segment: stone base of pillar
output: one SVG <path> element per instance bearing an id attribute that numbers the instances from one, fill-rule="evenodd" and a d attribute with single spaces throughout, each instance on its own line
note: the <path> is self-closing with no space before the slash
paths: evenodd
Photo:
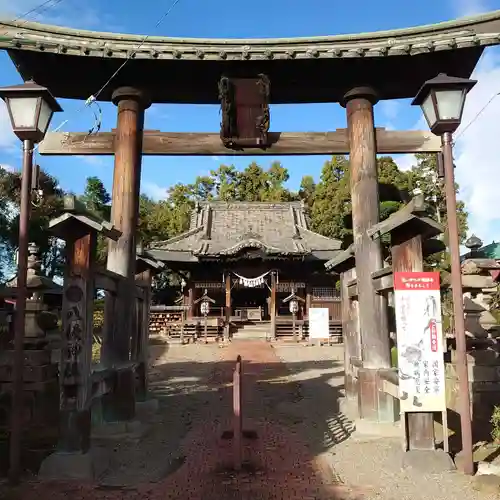
<path id="1" fill-rule="evenodd" d="M 410 468 L 422 474 L 433 474 L 456 470 L 456 466 L 450 456 L 442 450 L 410 450 L 403 455 L 403 468 Z"/>
<path id="2" fill-rule="evenodd" d="M 156 413 L 159 411 L 159 403 L 158 399 L 147 399 L 143 401 L 138 401 L 136 404 L 136 414 L 138 418 L 142 420 L 143 418 Z"/>
<path id="3" fill-rule="evenodd" d="M 58 451 L 46 457 L 40 467 L 38 477 L 43 480 L 76 480 L 81 481 L 94 480 L 96 475 L 94 465 L 94 461 L 91 453 L 71 452 L 60 452 Z"/>
<path id="4" fill-rule="evenodd" d="M 107 441 L 111 440 L 118 441 L 130 441 L 139 442 L 147 433 L 150 427 L 149 425 L 135 420 L 131 421 L 125 422 L 110 422 L 97 426 L 92 429 L 92 440 L 99 441 Z"/>

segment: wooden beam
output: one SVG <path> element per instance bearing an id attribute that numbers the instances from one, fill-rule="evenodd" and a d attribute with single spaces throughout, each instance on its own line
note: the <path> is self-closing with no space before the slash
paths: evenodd
<path id="1" fill-rule="evenodd" d="M 224 147 L 218 133 L 184 133 L 144 131 L 142 155 L 173 156 L 182 156 L 239 155 L 246 156 L 269 155 L 318 155 L 349 154 L 350 147 L 347 129 L 339 129 L 329 132 L 269 132 L 270 145 L 267 149 L 250 148 L 235 150 Z M 75 132 L 69 133 L 49 132 L 39 147 L 39 152 L 43 155 L 113 155 L 115 146 L 115 132 L 101 132 L 91 135 Z M 376 131 L 377 154 L 436 153 L 441 151 L 441 139 L 426 131 L 389 131 L 379 127 Z"/>

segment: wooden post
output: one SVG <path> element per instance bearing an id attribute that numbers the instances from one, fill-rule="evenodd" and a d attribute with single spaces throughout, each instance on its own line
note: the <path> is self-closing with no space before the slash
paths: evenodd
<path id="1" fill-rule="evenodd" d="M 147 382 L 147 376 L 149 361 L 149 320 L 151 300 L 151 293 L 152 273 L 151 269 L 147 269 L 137 275 L 136 280 L 137 285 L 142 288 L 144 295 L 142 300 L 137 300 L 137 324 L 136 347 L 133 351 L 133 360 L 137 361 L 138 365 L 136 369 L 137 377 L 137 386 L 136 397 L 137 401 L 144 402 L 147 398 L 148 389 Z"/>
<path id="2" fill-rule="evenodd" d="M 348 282 L 356 278 L 356 269 L 352 268 L 341 273 L 341 297 L 342 319 L 342 328 L 344 348 L 345 393 L 347 398 L 354 401 L 358 395 L 351 359 L 353 357 L 359 358 L 361 349 L 356 304 L 352 297 L 348 297 Z"/>
<path id="3" fill-rule="evenodd" d="M 90 446 L 91 412 L 90 408 L 92 391 L 91 373 L 94 287 L 92 268 L 95 256 L 98 235 L 93 231 L 83 235 L 71 235 L 66 240 L 67 261 L 63 295 L 63 333 L 61 337 L 60 379 L 61 393 L 60 407 L 61 417 L 59 451 L 70 453 L 88 453 Z"/>
<path id="4" fill-rule="evenodd" d="M 231 274 L 228 272 L 225 277 L 225 296 L 226 300 L 225 309 L 225 319 L 226 323 L 225 328 L 225 336 L 224 340 L 229 342 L 230 336 L 230 329 L 231 313 L 232 315 L 231 308 Z"/>
<path id="5" fill-rule="evenodd" d="M 270 306 L 270 310 L 271 328 L 270 337 L 272 341 L 276 340 L 276 275 L 274 271 L 271 274 L 271 285 Z"/>
<path id="6" fill-rule="evenodd" d="M 242 466 L 243 456 L 243 450 L 242 435 L 243 431 L 242 418 L 242 360 L 240 355 L 238 355 L 235 369 L 233 375 L 233 443 L 234 467 L 235 471 L 240 471 Z"/>
<path id="7" fill-rule="evenodd" d="M 358 282 L 359 308 L 359 318 L 361 335 L 363 367 L 368 369 L 389 368 L 391 363 L 389 341 L 387 299 L 376 293 L 371 274 L 383 267 L 380 241 L 368 237 L 367 230 L 379 221 L 378 171 L 377 172 L 375 131 L 374 127 L 373 106 L 379 99 L 371 88 L 361 87 L 353 89 L 345 95 L 345 99 L 350 147 L 350 171 L 354 248 Z"/>
<path id="8" fill-rule="evenodd" d="M 118 109 L 117 127 L 115 137 L 115 160 L 112 195 L 111 222 L 122 233 L 117 242 L 110 241 L 107 264 L 108 269 L 128 279 L 118 292 L 116 312 L 113 322 L 114 327 L 103 341 L 102 357 L 105 364 L 129 361 L 131 329 L 133 311 L 135 279 L 136 251 L 135 233 L 137 228 L 140 187 L 142 140 L 143 135 L 144 111 L 149 105 L 140 91 L 129 87 L 122 87 L 114 92 L 112 98 Z"/>
<path id="9" fill-rule="evenodd" d="M 208 331 L 207 318 L 207 314 L 204 314 L 204 343 L 207 344 L 208 344 Z"/>
<path id="10" fill-rule="evenodd" d="M 187 314 L 187 318 L 191 320 L 192 319 L 194 318 L 195 314 L 194 301 L 195 297 L 195 293 L 194 282 L 190 281 L 188 286 L 189 286 L 188 290 L 187 303 L 188 309 Z"/>
<path id="11" fill-rule="evenodd" d="M 128 362 L 130 358 L 131 336 L 135 321 L 135 301 L 136 233 L 138 220 L 144 115 L 144 111 L 149 105 L 142 93 L 136 89 L 122 86 L 113 93 L 112 99 L 118 108 L 117 126 L 114 145 L 115 151 L 115 160 L 112 196 L 111 221 L 116 228 L 121 231 L 121 237 L 115 242 L 110 240 L 107 264 L 108 269 L 126 278 L 118 288 L 112 321 L 108 323 L 112 325 L 103 340 L 102 353 L 102 362 L 108 366 L 116 366 Z M 106 420 L 117 421 L 127 420 L 134 417 L 130 413 L 135 404 L 135 388 L 127 381 L 134 377 L 129 373 L 131 369 L 122 369 L 117 372 L 117 378 L 114 391 L 103 399 L 103 413 Z"/>
<path id="12" fill-rule="evenodd" d="M 392 264 L 393 273 L 398 272 L 423 271 L 422 235 L 418 235 L 411 237 L 411 235 L 404 234 L 404 228 L 391 232 L 391 242 Z M 434 417 L 432 413 L 424 413 L 416 412 L 407 414 L 408 436 L 408 446 L 410 450 L 435 450 Z"/>

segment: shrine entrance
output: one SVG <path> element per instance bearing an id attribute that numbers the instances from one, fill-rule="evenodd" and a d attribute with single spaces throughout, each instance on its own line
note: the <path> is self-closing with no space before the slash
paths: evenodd
<path id="1" fill-rule="evenodd" d="M 269 309 L 270 291 L 265 284 L 254 287 L 244 287 L 238 286 L 233 289 L 232 305 L 236 317 L 241 318 L 242 321 L 266 321 L 270 320 Z"/>
<path id="2" fill-rule="evenodd" d="M 425 217 L 423 204 L 414 199 L 389 221 L 381 222 L 377 154 L 442 153 L 441 139 L 428 131 L 393 131 L 375 127 L 374 106 L 381 100 L 414 98 L 424 82 L 441 73 L 469 79 L 485 47 L 499 44 L 500 12 L 429 26 L 367 34 L 288 39 L 205 40 L 146 37 L 138 44 L 139 36 L 89 32 L 22 21 L 1 22 L 0 49 L 6 49 L 22 76 L 48 88 L 56 98 L 82 99 L 87 102 L 112 101 L 117 107 L 117 128 L 106 132 L 48 132 L 38 151 L 43 155 L 115 155 L 111 221 L 95 221 L 95 214 L 82 215 L 74 204 L 53 225 L 68 237 L 72 252 L 67 268 L 75 274 L 64 282 L 63 308 L 80 308 L 83 334 L 76 339 L 71 316 L 63 318 L 60 372 L 71 376 L 60 376 L 62 450 L 72 453 L 53 456 L 58 474 L 71 460 L 87 460 L 88 470 L 93 470 L 90 453 L 91 406 L 102 399 L 108 423 L 129 422 L 135 418 L 137 394 L 147 399 L 148 328 L 136 328 L 137 311 L 149 311 L 152 273 L 165 263 L 185 281 L 179 307 L 196 328 L 209 315 L 205 312 L 214 305 L 209 279 L 223 300 L 214 328 L 225 327 L 224 340 L 228 342 L 236 310 L 253 314 L 269 299 L 268 314 L 272 340 L 277 340 L 280 287 L 288 280 L 309 312 L 312 288 L 329 288 L 319 281 L 327 279 L 331 289 L 342 273 L 342 319 L 344 328 L 346 395 L 355 401 L 361 418 L 375 422 L 393 421 L 398 415 L 398 376 L 392 365 L 389 342 L 388 296 L 393 287 L 392 272 L 421 270 L 424 256 L 443 249 L 432 237 L 442 233 L 442 227 Z M 300 202 L 238 203 L 218 201 L 195 205 L 187 232 L 136 252 L 142 155 L 173 155 L 350 155 L 353 244 L 345 250 L 340 241 L 319 235 L 310 228 L 306 207 Z M 220 104 L 222 117 L 221 131 L 198 134 L 144 130 L 144 114 L 152 103 L 195 104 Z M 347 128 L 320 132 L 270 132 L 271 104 L 338 103 L 345 108 Z M 264 269 L 280 269 L 270 275 L 270 287 L 236 290 L 227 270 L 235 270 L 257 249 Z M 107 289 L 101 371 L 91 373 L 92 330 L 87 319 L 96 289 Z M 407 449 L 435 450 L 433 413 L 417 410 L 408 414 Z M 110 238 L 106 272 L 94 273 L 93 257 L 99 233 Z M 384 261 L 381 236 L 391 236 L 392 265 Z M 67 229 L 71 216 L 84 225 L 87 232 L 77 236 Z M 313 297 L 320 303 L 330 292 Z M 305 282 L 303 289 L 291 284 L 295 281 Z M 331 327 L 325 314 L 321 324 Z M 142 383 L 134 384 L 137 375 Z"/>

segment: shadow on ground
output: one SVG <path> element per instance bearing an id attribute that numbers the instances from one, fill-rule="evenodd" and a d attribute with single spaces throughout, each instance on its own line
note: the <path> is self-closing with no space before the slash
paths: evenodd
<path id="1" fill-rule="evenodd" d="M 32 500 L 40 496 L 57 500 L 70 494 L 73 499 L 199 498 L 204 500 L 288 498 L 347 498 L 338 478 L 319 456 L 350 436 L 352 426 L 339 411 L 338 401 L 343 387 L 341 383 L 331 384 L 332 377 L 343 378 L 341 361 L 311 361 L 282 363 L 267 343 L 261 343 L 256 347 L 234 346 L 221 350 L 212 345 L 196 347 L 207 351 L 202 358 L 215 358 L 211 361 L 175 360 L 156 365 L 150 375 L 150 394 L 160 402 L 157 414 L 140 416 L 149 426 L 149 432 L 141 438 L 113 443 L 109 440 L 93 442 L 93 452 L 96 459 L 98 478 L 95 485 L 72 485 L 32 483 L 10 493 L 12 499 Z M 232 441 L 222 439 L 223 433 L 232 427 L 232 374 L 238 348 L 243 356 L 244 425 L 257 433 L 257 440 L 245 440 L 245 456 L 247 471 L 243 474 L 232 474 Z M 313 373 L 299 382 L 290 379 L 305 372 Z M 176 347 L 176 351 L 183 348 L 187 357 L 191 347 Z"/>

